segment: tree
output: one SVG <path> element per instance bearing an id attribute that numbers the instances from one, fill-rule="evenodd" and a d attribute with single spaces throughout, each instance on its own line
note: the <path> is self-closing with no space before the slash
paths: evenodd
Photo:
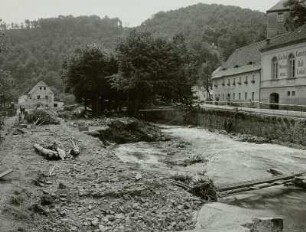
<path id="1" fill-rule="evenodd" d="M 182 102 L 192 95 L 190 82 L 186 73 L 182 54 L 179 53 L 178 44 L 159 38 L 153 37 L 151 33 L 145 32 L 137 32 L 134 30 L 122 41 L 118 45 L 116 50 L 118 55 L 119 73 L 111 79 L 112 86 L 114 86 L 118 89 L 124 91 L 127 97 L 129 113 L 133 114 L 137 113 L 139 107 L 152 103 L 158 99 L 164 102 Z"/>
<path id="2" fill-rule="evenodd" d="M 77 49 L 73 55 L 64 62 L 63 67 L 62 73 L 62 77 L 65 83 L 67 91 L 73 93 L 76 98 L 76 101 L 85 103 L 85 108 L 90 104 L 92 108 L 93 115 L 97 115 L 99 112 L 99 106 L 102 100 L 107 99 L 114 98 L 114 91 L 108 82 L 106 77 L 110 76 L 117 72 L 117 63 L 114 58 L 99 47 L 95 45 L 90 45 L 80 49 Z"/>
<path id="3" fill-rule="evenodd" d="M 306 20 L 306 0 L 288 0 L 284 5 L 290 9 L 290 13 L 289 16 L 286 21 L 286 26 L 290 29 L 292 30 L 297 28 L 305 24 Z"/>
<path id="4" fill-rule="evenodd" d="M 6 71 L 0 69 L 0 106 L 1 104 L 4 108 L 5 104 L 14 100 L 15 100 L 15 96 L 13 86 L 14 88 L 14 83 L 11 75 L 10 72 Z"/>

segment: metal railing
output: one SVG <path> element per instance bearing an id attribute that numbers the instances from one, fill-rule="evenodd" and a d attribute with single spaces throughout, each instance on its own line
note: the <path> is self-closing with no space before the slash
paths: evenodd
<path id="1" fill-rule="evenodd" d="M 290 104 L 269 103 L 265 102 L 253 101 L 244 102 L 238 101 L 204 101 L 199 104 L 200 107 L 217 108 L 230 110 L 250 112 L 265 114 L 276 115 L 286 115 L 296 117 L 306 117 L 306 105 Z"/>

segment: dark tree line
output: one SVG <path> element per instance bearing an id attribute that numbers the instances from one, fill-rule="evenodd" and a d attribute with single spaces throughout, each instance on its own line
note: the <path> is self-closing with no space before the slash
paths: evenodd
<path id="1" fill-rule="evenodd" d="M 115 51 L 115 55 L 110 54 L 96 46 L 88 46 L 78 50 L 68 59 L 64 62 L 62 75 L 68 90 L 72 92 L 76 97 L 77 101 L 84 103 L 85 106 L 90 106 L 94 115 L 101 113 L 106 109 L 120 111 L 122 106 L 126 106 L 130 114 L 135 115 L 139 108 L 154 104 L 169 103 L 177 103 L 190 104 L 192 99 L 193 71 L 192 61 L 189 58 L 188 50 L 182 48 L 186 46 L 183 37 L 179 36 L 170 41 L 155 37 L 151 33 L 132 31 L 127 37 L 119 42 Z"/>

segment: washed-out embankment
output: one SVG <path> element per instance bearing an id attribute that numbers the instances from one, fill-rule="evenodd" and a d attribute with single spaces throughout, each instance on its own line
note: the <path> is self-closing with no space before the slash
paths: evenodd
<path id="1" fill-rule="evenodd" d="M 297 118 L 286 116 L 265 115 L 256 113 L 242 112 L 233 111 L 218 109 L 195 109 L 191 111 L 187 111 L 176 109 L 161 109 L 159 110 L 144 110 L 141 112 L 142 118 L 148 121 L 168 124 L 181 125 L 188 125 L 199 126 L 208 129 L 224 130 L 230 133 L 235 133 L 251 135 L 265 138 L 269 141 L 279 143 L 288 143 L 306 146 L 306 118 Z"/>

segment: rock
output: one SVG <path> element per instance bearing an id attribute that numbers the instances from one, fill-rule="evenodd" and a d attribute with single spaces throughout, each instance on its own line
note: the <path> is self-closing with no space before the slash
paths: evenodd
<path id="1" fill-rule="evenodd" d="M 102 225 L 99 225 L 99 228 L 100 232 L 105 232 L 107 229 L 108 228 Z"/>
<path id="2" fill-rule="evenodd" d="M 138 172 L 135 178 L 137 182 L 139 180 L 142 179 L 142 175 L 139 173 Z"/>
<path id="3" fill-rule="evenodd" d="M 98 226 L 99 223 L 99 219 L 98 218 L 94 218 L 91 222 L 92 225 L 94 226 Z"/>
<path id="4" fill-rule="evenodd" d="M 284 227 L 283 224 L 283 219 L 281 218 L 271 217 L 273 218 L 266 217 L 268 218 L 258 218 L 253 220 L 253 223 L 245 225 L 246 227 L 250 228 L 250 231 L 253 232 L 282 232 Z"/>

